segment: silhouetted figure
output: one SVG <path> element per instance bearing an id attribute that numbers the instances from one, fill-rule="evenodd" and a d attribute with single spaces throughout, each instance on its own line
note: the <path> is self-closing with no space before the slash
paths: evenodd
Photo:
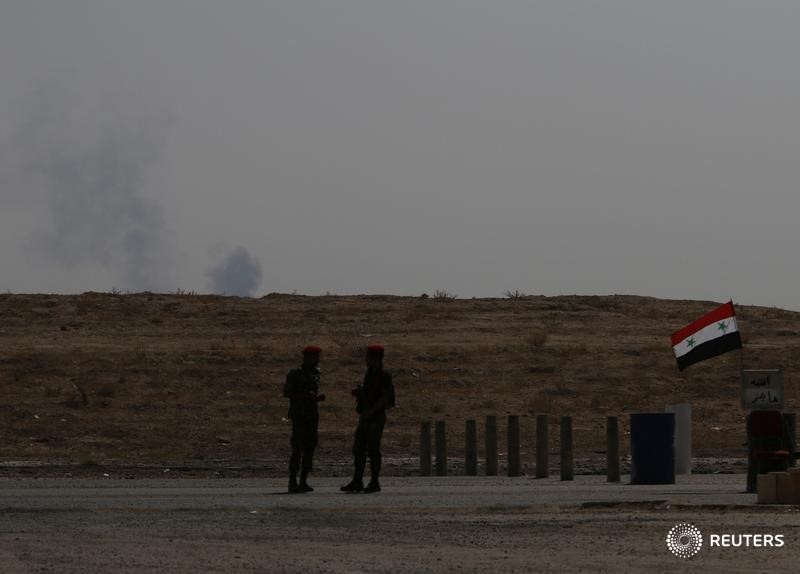
<path id="1" fill-rule="evenodd" d="M 383 369 L 384 346 L 377 344 L 372 344 L 367 347 L 366 362 L 368 367 L 364 376 L 363 384 L 353 389 L 352 393 L 356 400 L 356 409 L 359 415 L 358 425 L 355 433 L 353 450 L 354 462 L 354 478 L 340 490 L 347 492 L 360 492 L 371 493 L 380 491 L 379 477 L 382 460 L 380 446 L 382 435 L 386 420 L 386 410 L 395 405 L 395 393 L 391 373 Z M 364 488 L 363 479 L 367 456 L 370 458 L 371 482 Z"/>
<path id="2" fill-rule="evenodd" d="M 321 348 L 315 345 L 308 345 L 303 350 L 303 361 L 300 367 L 292 370 L 287 374 L 284 390 L 284 396 L 290 399 L 289 417 L 292 422 L 291 451 L 289 463 L 289 480 L 288 493 L 312 492 L 313 488 L 307 484 L 307 477 L 312 468 L 313 454 L 318 441 L 318 402 L 325 400 L 325 395 L 320 393 L 320 372 L 318 367 Z M 298 485 L 297 478 L 298 469 L 300 473 L 300 481 Z"/>

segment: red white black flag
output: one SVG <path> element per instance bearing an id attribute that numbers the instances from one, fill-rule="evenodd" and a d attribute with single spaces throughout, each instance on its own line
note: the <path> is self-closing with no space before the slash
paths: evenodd
<path id="1" fill-rule="evenodd" d="M 742 347 L 740 335 L 732 302 L 728 302 L 672 334 L 671 340 L 679 371 L 693 364 L 704 360 Z"/>

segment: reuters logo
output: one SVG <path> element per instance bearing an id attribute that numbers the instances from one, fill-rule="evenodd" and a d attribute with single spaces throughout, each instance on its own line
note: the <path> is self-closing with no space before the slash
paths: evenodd
<path id="1" fill-rule="evenodd" d="M 703 542 L 703 538 L 700 530 L 693 525 L 688 523 L 679 523 L 669 530 L 666 539 L 667 546 L 672 553 L 681 558 L 689 558 L 697 554 L 701 549 Z"/>

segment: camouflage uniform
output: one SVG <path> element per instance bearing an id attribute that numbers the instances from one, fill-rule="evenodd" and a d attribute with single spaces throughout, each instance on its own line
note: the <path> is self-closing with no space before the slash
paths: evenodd
<path id="1" fill-rule="evenodd" d="M 301 367 L 291 370 L 287 375 L 284 387 L 284 396 L 290 398 L 290 406 L 288 415 L 292 422 L 291 453 L 289 464 L 290 477 L 293 482 L 299 469 L 301 474 L 300 483 L 305 484 L 307 475 L 312 469 L 313 454 L 318 441 L 318 397 L 320 386 L 320 371 L 318 367 L 308 365 L 304 363 Z M 301 398 L 295 395 L 308 395 Z"/>

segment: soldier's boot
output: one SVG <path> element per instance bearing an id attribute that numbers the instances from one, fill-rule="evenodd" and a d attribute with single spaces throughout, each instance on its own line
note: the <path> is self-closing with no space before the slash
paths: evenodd
<path id="1" fill-rule="evenodd" d="M 364 490 L 363 479 L 363 475 L 365 464 L 365 462 L 356 461 L 353 479 L 347 484 L 341 487 L 340 490 L 346 492 L 358 492 Z"/>
<path id="2" fill-rule="evenodd" d="M 371 481 L 364 490 L 365 493 L 381 492 L 381 488 L 379 482 L 379 476 L 381 465 L 381 456 L 375 456 L 370 459 Z"/>
<path id="3" fill-rule="evenodd" d="M 300 465 L 300 451 L 293 447 L 292 450 L 289 462 L 289 475 L 290 475 L 288 487 L 288 492 L 290 494 L 299 492 L 299 489 L 296 478 Z"/>
<path id="4" fill-rule="evenodd" d="M 289 480 L 288 489 L 288 493 L 291 494 L 302 492 L 299 485 L 298 484 L 295 476 L 291 476 Z"/>
<path id="5" fill-rule="evenodd" d="M 347 484 L 341 487 L 340 486 L 340 490 L 344 492 L 358 492 L 364 489 L 363 481 L 358 481 L 354 479 Z"/>
<path id="6" fill-rule="evenodd" d="M 299 449 L 292 447 L 291 453 L 288 466 L 289 474 L 291 481 L 289 482 L 296 482 L 296 477 L 301 467 L 301 452 Z"/>
<path id="7" fill-rule="evenodd" d="M 366 493 L 371 493 L 380 492 L 381 488 L 378 482 L 374 480 L 373 480 L 364 488 L 363 492 Z"/>
<path id="8" fill-rule="evenodd" d="M 304 469 L 301 473 L 300 478 L 300 482 L 298 486 L 299 492 L 313 492 L 314 489 L 309 485 L 307 483 L 307 479 L 308 471 Z"/>
<path id="9" fill-rule="evenodd" d="M 364 485 L 362 479 L 353 478 L 349 483 L 341 487 L 340 486 L 340 490 L 344 492 L 358 492 L 364 490 Z"/>

